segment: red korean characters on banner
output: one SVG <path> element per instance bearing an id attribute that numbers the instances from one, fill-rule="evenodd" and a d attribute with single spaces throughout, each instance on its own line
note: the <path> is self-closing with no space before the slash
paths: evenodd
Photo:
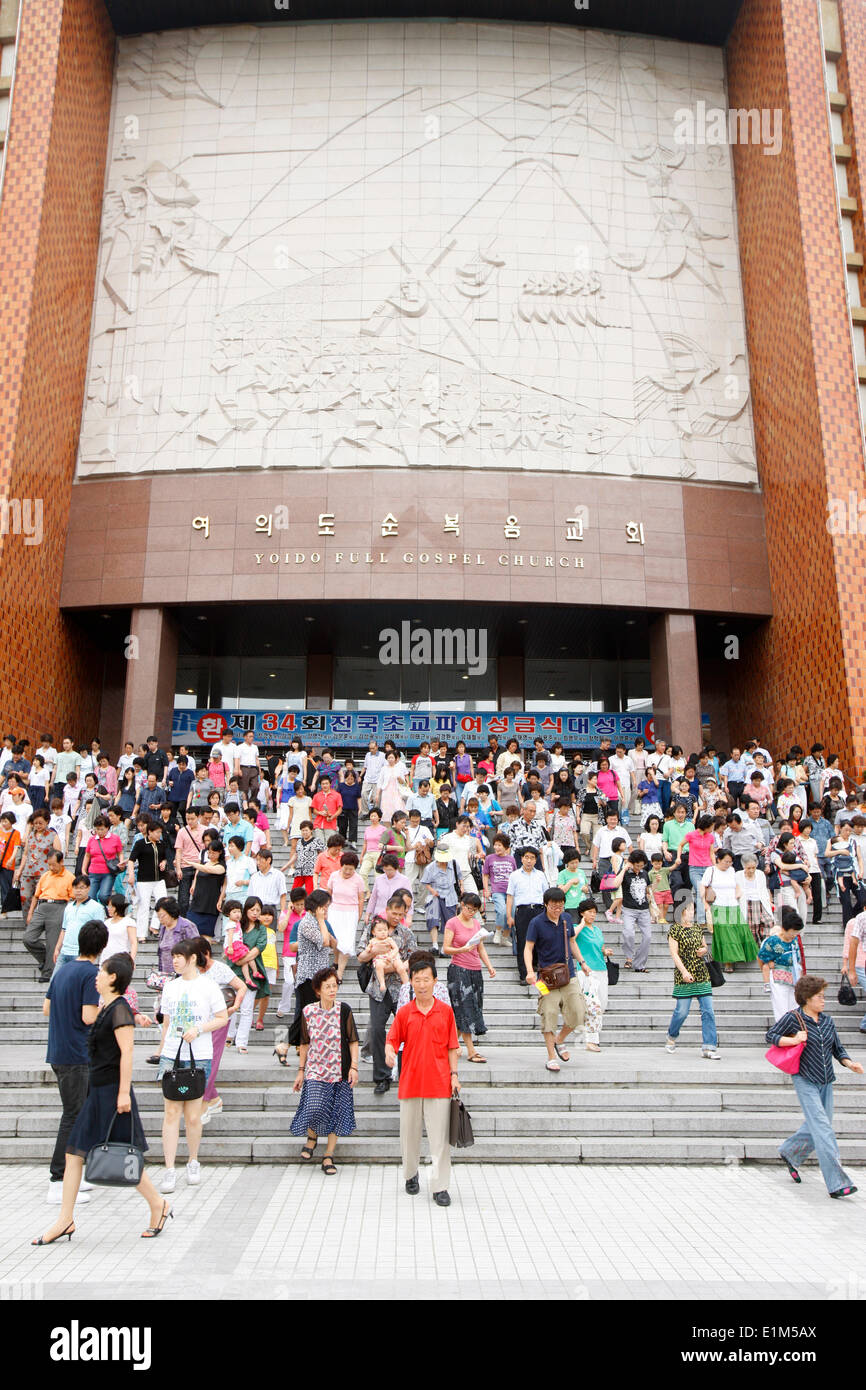
<path id="1" fill-rule="evenodd" d="M 229 727 L 228 720 L 222 715 L 217 713 L 207 715 L 198 720 L 196 731 L 202 743 L 213 743 L 218 742 Z"/>

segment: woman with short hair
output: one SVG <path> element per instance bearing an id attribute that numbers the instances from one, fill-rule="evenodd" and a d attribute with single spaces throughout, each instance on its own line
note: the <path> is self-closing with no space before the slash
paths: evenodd
<path id="1" fill-rule="evenodd" d="M 112 1143 L 129 1143 L 144 1152 L 148 1147 L 142 1128 L 132 1082 L 134 1029 L 135 1015 L 123 996 L 132 979 L 133 963 L 128 954 L 118 954 L 101 963 L 94 982 L 102 1004 L 88 1036 L 89 1070 L 88 1095 L 71 1131 L 67 1143 L 61 1207 L 57 1220 L 42 1236 L 32 1241 L 32 1245 L 47 1245 L 66 1235 L 70 1241 L 75 1231 L 74 1208 L 83 1177 L 84 1160 L 91 1148 L 104 1142 L 110 1130 Z M 142 1234 L 142 1238 L 153 1238 L 161 1234 L 167 1219 L 173 1214 L 168 1204 L 163 1201 L 145 1171 L 136 1189 L 150 1206 L 151 1224 Z"/>
<path id="2" fill-rule="evenodd" d="M 176 976 L 164 985 L 160 1006 L 163 1021 L 158 1080 L 169 1070 L 191 1071 L 193 1063 L 209 1078 L 213 1056 L 213 1033 L 225 1027 L 228 1021 L 227 1007 L 219 986 L 202 971 L 206 959 L 196 940 L 183 940 L 174 947 L 172 961 Z M 186 1101 L 165 1098 L 162 1134 L 165 1171 L 159 1188 L 164 1194 L 173 1193 L 176 1185 L 175 1161 L 179 1138 L 180 1120 L 183 1115 L 189 1158 L 186 1167 L 187 1185 L 198 1185 L 201 1176 L 198 1155 L 201 1138 L 203 1096 Z"/>
<path id="3" fill-rule="evenodd" d="M 839 1039 L 835 1024 L 830 1016 L 824 1012 L 826 980 L 804 973 L 796 983 L 794 991 L 797 1008 L 783 1015 L 766 1032 L 766 1043 L 782 1047 L 804 1044 L 797 1072 L 792 1075 L 792 1082 L 804 1116 L 804 1124 L 780 1146 L 779 1153 L 793 1181 L 800 1184 L 799 1166 L 815 1150 L 829 1195 L 833 1198 L 847 1197 L 858 1191 L 841 1165 L 838 1145 L 832 1123 L 833 1111 L 834 1057 L 851 1072 L 863 1074 L 863 1064 L 853 1061 Z"/>
<path id="4" fill-rule="evenodd" d="M 136 958 L 138 945 L 135 920 L 126 914 L 126 900 L 124 894 L 112 894 L 108 899 L 104 924 L 108 931 L 108 941 L 100 957 L 101 962 L 116 954 L 124 952 L 129 953 L 134 965 Z"/>
<path id="5" fill-rule="evenodd" d="M 300 1100 L 289 1130 L 295 1136 L 306 1135 L 307 1142 L 301 1150 L 301 1161 L 312 1162 L 319 1135 L 327 1135 L 326 1150 L 322 1160 L 322 1172 L 329 1177 L 337 1174 L 337 1168 L 333 1161 L 338 1137 L 347 1137 L 356 1130 L 353 1090 L 358 1080 L 359 1038 L 352 1010 L 348 1004 L 337 1000 L 339 987 L 336 966 L 330 965 L 315 973 L 310 982 L 315 1001 L 305 1005 L 300 1016 L 300 1058 L 293 1090 L 300 1093 Z"/>
<path id="6" fill-rule="evenodd" d="M 268 947 L 267 930 L 261 918 L 263 904 L 260 898 L 252 896 L 244 903 L 240 921 L 242 943 L 246 949 L 246 955 L 229 963 L 236 976 L 247 983 L 247 993 L 242 997 L 240 1010 L 231 1019 L 225 1046 L 236 1045 L 238 1053 L 246 1053 L 257 999 L 270 997 L 270 985 L 260 959 Z M 244 975 L 244 966 L 248 967 L 247 976 Z"/>

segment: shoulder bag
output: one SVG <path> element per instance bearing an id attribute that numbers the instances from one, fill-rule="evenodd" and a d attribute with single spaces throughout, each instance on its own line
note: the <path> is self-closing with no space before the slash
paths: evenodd
<path id="1" fill-rule="evenodd" d="M 606 960 L 606 966 L 609 986 L 614 986 L 619 982 L 620 966 L 609 957 Z"/>
<path id="2" fill-rule="evenodd" d="M 115 1112 L 104 1141 L 90 1149 L 86 1157 L 84 1175 L 87 1182 L 100 1186 L 135 1187 L 141 1182 L 144 1171 L 144 1157 L 142 1151 L 131 1143 L 111 1142 L 111 1134 L 119 1112 Z"/>
<path id="3" fill-rule="evenodd" d="M 799 1043 L 785 1047 L 775 1044 L 771 1045 L 765 1054 L 766 1060 L 783 1072 L 793 1075 L 799 1072 L 800 1062 L 805 1043 Z M 799 1013 L 804 1030 L 808 1032 L 805 1021 Z"/>
<path id="4" fill-rule="evenodd" d="M 549 990 L 565 988 L 569 985 L 571 978 L 568 963 L 568 955 L 569 949 L 567 929 L 563 921 L 563 936 L 565 948 L 565 962 L 542 968 L 539 972 L 539 977 Z"/>
<path id="5" fill-rule="evenodd" d="M 714 871 L 712 868 L 709 882 L 705 889 L 705 899 L 706 903 L 711 904 L 715 902 L 716 898 L 716 891 L 711 887 Z"/>
<path id="6" fill-rule="evenodd" d="M 184 1040 L 181 1038 L 173 1067 L 165 1072 L 162 1078 L 162 1094 L 168 1099 L 184 1102 L 199 1099 L 203 1096 L 206 1086 L 205 1070 L 196 1064 L 191 1044 L 187 1044 L 190 1050 L 191 1066 L 187 1068 L 180 1068 L 180 1058 Z"/>

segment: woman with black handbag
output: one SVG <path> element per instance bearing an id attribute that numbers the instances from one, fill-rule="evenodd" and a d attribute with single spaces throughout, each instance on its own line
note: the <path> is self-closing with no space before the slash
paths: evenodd
<path id="1" fill-rule="evenodd" d="M 694 922 L 695 910 L 692 901 L 686 901 L 675 913 L 675 919 L 669 928 L 668 947 L 675 966 L 673 995 L 675 1004 L 664 1049 L 671 1054 L 675 1051 L 680 1030 L 688 1015 L 693 998 L 697 998 L 700 1008 L 702 1036 L 702 1057 L 712 1060 L 719 1060 L 718 1039 L 712 997 L 712 984 L 707 964 L 708 948 L 704 940 L 702 927 Z"/>
<path id="2" fill-rule="evenodd" d="M 213 1033 L 226 1027 L 228 1020 L 227 1006 L 219 986 L 203 972 L 207 959 L 195 940 L 183 940 L 174 945 L 172 964 L 177 976 L 164 985 L 160 1008 L 164 1017 L 158 1077 L 162 1082 L 165 1099 L 162 1133 L 165 1170 L 160 1189 L 164 1194 L 173 1192 L 176 1185 L 175 1159 L 179 1140 L 180 1119 L 183 1115 L 189 1157 L 186 1168 L 187 1185 L 198 1185 L 201 1176 L 198 1152 L 201 1139 L 203 1096 L 210 1073 L 213 1055 Z"/>
<path id="3" fill-rule="evenodd" d="M 67 1145 L 61 1208 L 57 1220 L 42 1236 L 32 1241 L 32 1245 L 47 1245 L 66 1235 L 70 1241 L 76 1229 L 73 1214 L 83 1174 L 85 1156 L 105 1143 L 109 1135 L 112 1143 L 125 1143 L 131 1156 L 141 1158 L 147 1147 L 131 1082 L 135 1015 L 123 995 L 132 980 L 133 964 L 130 955 L 123 953 L 111 957 L 100 965 L 95 981 L 102 1005 L 88 1037 L 89 1065 L 89 1093 L 70 1133 Z M 168 1204 L 163 1202 L 150 1179 L 142 1171 L 135 1188 L 150 1206 L 151 1223 L 141 1238 L 152 1238 L 160 1234 L 168 1217 L 173 1215 Z"/>

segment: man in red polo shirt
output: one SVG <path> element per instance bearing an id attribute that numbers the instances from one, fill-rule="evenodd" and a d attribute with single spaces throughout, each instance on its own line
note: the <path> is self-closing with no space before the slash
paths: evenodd
<path id="1" fill-rule="evenodd" d="M 333 789 L 330 776 L 322 775 L 319 780 L 319 789 L 312 799 L 312 807 L 314 814 L 314 828 L 328 835 L 337 832 L 338 816 L 342 809 L 342 802 L 338 793 Z"/>
<path id="2" fill-rule="evenodd" d="M 461 1090 L 457 1072 L 459 1044 L 453 1010 L 435 997 L 433 991 L 437 973 L 433 961 L 421 959 L 412 962 L 409 969 L 415 999 L 398 1010 L 388 1035 L 385 1056 L 386 1065 L 394 1068 L 399 1047 L 404 1044 L 399 1086 L 401 1146 L 406 1193 L 416 1195 L 420 1187 L 418 1175 L 422 1122 L 426 1129 L 431 1152 L 433 1200 L 438 1206 L 447 1207 L 452 1203 L 447 1189 L 450 1176 L 450 1102 L 452 1094 Z"/>

